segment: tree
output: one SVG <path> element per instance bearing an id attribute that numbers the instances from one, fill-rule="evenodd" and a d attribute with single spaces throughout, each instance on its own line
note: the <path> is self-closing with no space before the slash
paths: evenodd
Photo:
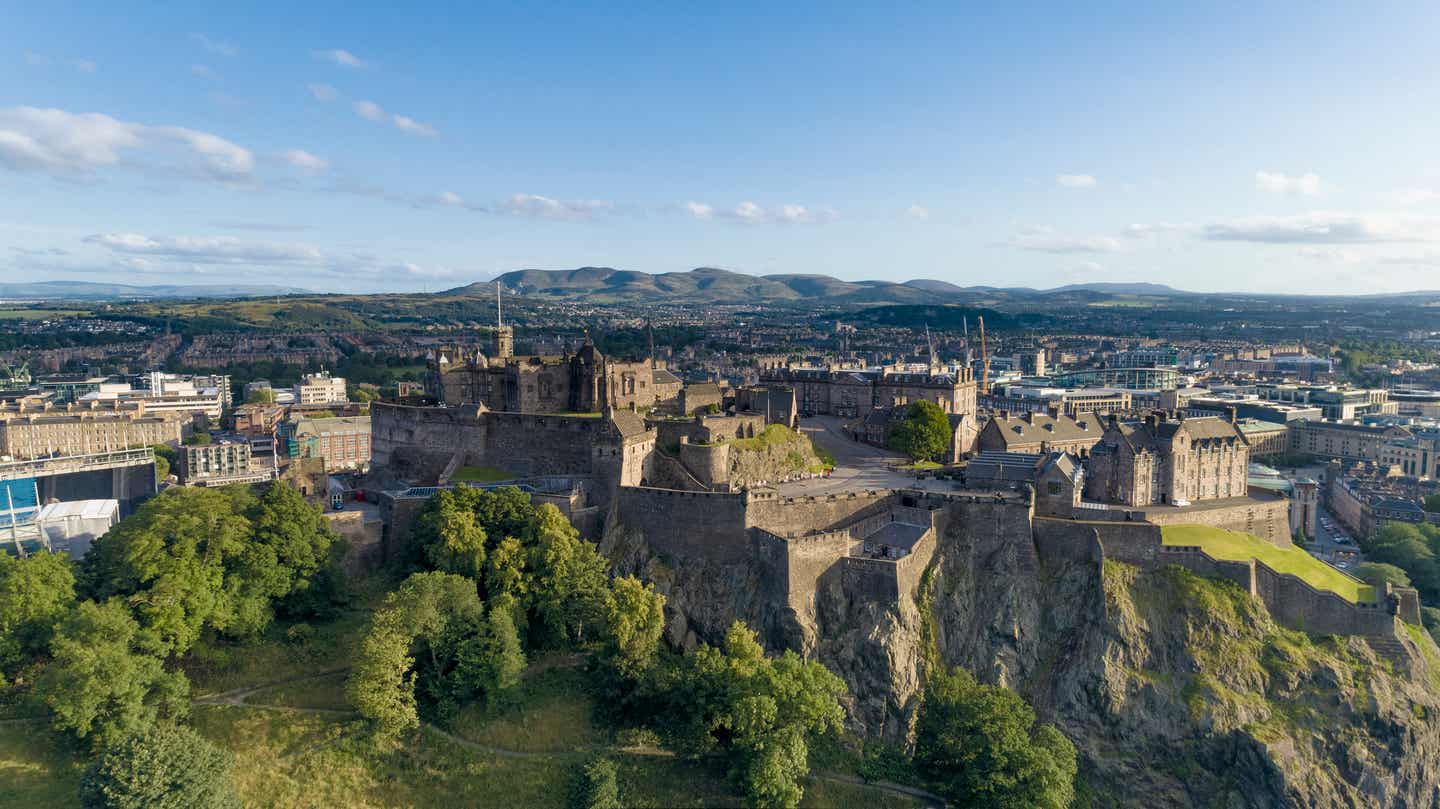
<path id="1" fill-rule="evenodd" d="M 730 777 L 745 792 L 747 804 L 759 807 L 794 807 L 804 794 L 799 782 L 808 771 L 808 739 L 818 734 L 839 732 L 845 715 L 838 699 L 845 691 L 845 683 L 817 662 L 803 660 L 791 650 L 776 658 L 767 658 L 754 633 L 737 620 L 728 631 L 722 649 L 703 645 L 674 668 L 662 671 L 648 683 L 653 706 L 660 709 L 660 728 L 668 743 L 683 753 L 700 754 L 718 750 L 728 760 Z"/>
<path id="2" fill-rule="evenodd" d="M 922 400 L 911 403 L 906 410 L 904 416 L 894 423 L 889 432 L 888 443 L 891 448 L 906 455 L 914 460 L 942 461 L 948 458 L 952 440 L 952 431 L 948 418 L 938 405 Z"/>
<path id="3" fill-rule="evenodd" d="M 432 572 L 414 574 L 386 598 L 362 644 L 347 686 L 347 697 L 380 737 L 394 737 L 418 726 L 417 682 L 428 700 L 445 700 L 458 689 L 449 679 L 459 663 L 460 641 L 477 633 L 466 628 L 478 625 L 483 610 L 473 580 L 445 573 Z"/>
<path id="4" fill-rule="evenodd" d="M 608 587 L 608 564 L 593 544 L 579 539 L 578 532 L 553 505 L 544 504 L 537 511 L 536 543 L 531 565 L 536 572 L 532 589 L 532 603 L 541 623 L 540 634 L 553 643 L 584 640 L 588 630 L 597 627 L 602 619 Z"/>
<path id="5" fill-rule="evenodd" d="M 485 531 L 475 520 L 475 512 L 451 503 L 447 502 L 432 515 L 434 540 L 425 546 L 425 558 L 435 570 L 440 570 L 480 581 L 485 569 Z"/>
<path id="6" fill-rule="evenodd" d="M 250 391 L 245 400 L 245 404 L 273 404 L 275 401 L 275 393 L 273 389 L 269 388 L 257 388 Z"/>
<path id="7" fill-rule="evenodd" d="M 1423 507 L 1426 512 L 1435 513 L 1440 513 L 1440 492 L 1436 492 L 1425 497 L 1423 501 Z"/>
<path id="8" fill-rule="evenodd" d="M 915 759 L 922 773 L 930 778 L 942 795 L 959 807 L 996 807 L 1000 809 L 1064 809 L 1074 798 L 1074 778 L 1077 770 L 1074 746 L 1051 725 L 1036 726 L 1034 711 L 1021 697 L 1008 689 L 980 684 L 962 668 L 947 672 L 936 672 L 927 684 L 917 726 Z"/>
<path id="9" fill-rule="evenodd" d="M 277 480 L 270 483 L 262 494 L 247 511 L 253 533 L 251 541 L 244 543 L 226 565 L 227 587 L 231 590 L 230 613 L 220 624 L 232 635 L 243 636 L 258 634 L 273 621 L 273 602 L 309 587 L 312 580 L 327 565 L 331 545 L 340 539 L 331 529 L 320 508 L 310 503 L 292 486 Z"/>
<path id="10" fill-rule="evenodd" d="M 131 606 L 142 629 L 142 643 L 156 655 L 184 654 L 194 643 L 206 623 L 224 630 L 235 612 L 231 599 L 236 588 L 226 588 L 227 561 L 239 557 L 252 535 L 251 523 L 242 513 L 252 499 L 244 488 L 218 489 L 177 487 L 147 501 L 139 510 L 94 543 L 82 566 L 82 593 L 99 601 L 119 596 Z"/>
<path id="11" fill-rule="evenodd" d="M 622 809 L 617 778 L 619 771 L 612 760 L 597 757 L 585 763 L 577 777 L 572 793 L 570 804 L 573 809 Z"/>
<path id="12" fill-rule="evenodd" d="M 1372 562 L 1365 562 L 1356 566 L 1352 572 L 1356 577 L 1377 588 L 1377 591 L 1382 591 L 1386 583 L 1398 586 L 1410 586 L 1410 580 L 1405 571 L 1391 564 Z"/>
<path id="13" fill-rule="evenodd" d="M 21 666 L 46 652 L 57 624 L 65 617 L 74 604 L 75 577 L 67 554 L 38 553 L 19 560 L 0 551 L 0 685 Z"/>
<path id="14" fill-rule="evenodd" d="M 159 725 L 125 737 L 104 750 L 85 772 L 80 783 L 80 801 L 84 809 L 229 809 L 240 805 L 229 778 L 231 757 L 193 730 L 182 726 Z"/>
<path id="15" fill-rule="evenodd" d="M 151 447 L 154 454 L 156 475 L 157 480 L 165 480 L 176 465 L 177 457 L 176 450 L 166 444 L 156 444 Z"/>
<path id="16" fill-rule="evenodd" d="M 624 677 L 635 681 L 652 666 L 664 628 L 664 596 L 654 592 L 653 588 L 633 577 L 624 577 L 613 580 L 606 602 L 606 656 L 611 666 Z"/>
<path id="17" fill-rule="evenodd" d="M 486 593 L 492 598 L 504 594 L 517 598 L 521 597 L 526 591 L 527 578 L 526 561 L 527 554 L 519 540 L 514 537 L 506 537 L 496 545 L 487 562 L 484 579 Z"/>
<path id="18" fill-rule="evenodd" d="M 73 732 L 78 738 L 93 738 L 103 745 L 151 725 L 157 718 L 182 716 L 188 708 L 188 683 L 183 674 L 164 672 L 160 659 L 141 650 L 141 628 L 121 602 L 113 600 L 100 604 L 90 601 L 80 603 L 57 630 L 51 645 L 52 660 L 37 682 L 36 692 L 52 711 L 56 728 Z"/>
<path id="19" fill-rule="evenodd" d="M 274 603 L 309 588 L 311 581 L 328 566 L 330 549 L 337 539 L 318 508 L 307 503 L 295 489 L 281 482 L 272 482 L 257 499 L 247 487 L 174 488 L 148 501 L 94 544 L 83 561 L 80 592 L 99 601 L 117 597 L 127 600 L 142 628 L 146 648 L 161 656 L 182 654 L 191 648 L 205 626 L 238 638 L 258 634 L 272 621 Z"/>
<path id="20" fill-rule="evenodd" d="M 192 434 L 184 438 L 183 443 L 187 445 L 198 446 L 209 445 L 212 439 L 208 432 L 193 432 Z"/>

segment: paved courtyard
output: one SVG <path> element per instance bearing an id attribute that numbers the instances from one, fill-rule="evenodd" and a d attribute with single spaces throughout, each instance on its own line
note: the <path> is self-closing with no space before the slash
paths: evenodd
<path id="1" fill-rule="evenodd" d="M 906 458 L 891 451 L 852 440 L 843 431 L 844 419 L 832 416 L 815 416 L 801 419 L 800 431 L 811 438 L 816 445 L 831 453 L 838 465 L 830 477 L 781 483 L 776 488 L 783 496 L 802 496 L 874 489 L 918 488 L 950 489 L 951 483 L 931 480 L 917 481 L 913 472 L 897 471 L 893 467 L 906 463 Z"/>

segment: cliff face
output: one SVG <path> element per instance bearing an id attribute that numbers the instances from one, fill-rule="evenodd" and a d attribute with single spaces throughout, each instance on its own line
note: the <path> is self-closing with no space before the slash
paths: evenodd
<path id="1" fill-rule="evenodd" d="M 856 731 L 902 744 L 909 738 L 928 660 L 966 667 L 983 680 L 1015 688 L 1075 743 L 1092 806 L 1314 807 L 1440 807 L 1440 650 L 1419 630 L 1395 649 L 1401 664 L 1386 662 L 1361 639 L 1314 639 L 1275 625 L 1262 604 L 1235 587 L 1171 568 L 1153 574 L 1079 554 L 1037 556 L 1026 526 L 959 519 L 945 526 L 917 596 L 889 606 L 851 598 L 836 579 L 820 581 L 812 612 L 788 610 L 773 594 L 775 572 L 762 560 L 727 564 L 659 558 L 635 533 L 612 521 L 602 546 L 621 572 L 638 572 L 667 594 L 668 638 L 679 645 L 716 640 L 733 618 L 745 619 L 775 648 L 793 648 L 817 657 L 850 684 L 850 721 Z"/>

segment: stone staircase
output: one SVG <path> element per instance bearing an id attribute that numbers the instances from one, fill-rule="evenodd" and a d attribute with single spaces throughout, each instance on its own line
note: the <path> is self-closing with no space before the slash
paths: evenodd
<path id="1" fill-rule="evenodd" d="M 450 458 L 441 472 L 437 479 L 437 486 L 444 486 L 448 484 L 452 475 L 462 466 L 466 455 L 465 450 L 461 449 L 455 452 Z"/>
<path id="2" fill-rule="evenodd" d="M 1398 636 L 1381 636 L 1367 635 L 1363 637 L 1378 656 L 1398 666 L 1407 666 L 1414 656 L 1409 648 Z"/>

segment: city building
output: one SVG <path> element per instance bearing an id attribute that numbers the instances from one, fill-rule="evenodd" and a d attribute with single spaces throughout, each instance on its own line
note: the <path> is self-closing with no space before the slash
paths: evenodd
<path id="1" fill-rule="evenodd" d="M 1283 455 L 1289 453 L 1289 431 L 1285 424 L 1246 418 L 1241 418 L 1236 420 L 1236 425 L 1243 435 L 1250 448 L 1250 456 L 1256 459 Z M 1187 413 L 1187 417 L 1195 417 L 1196 413 Z"/>
<path id="2" fill-rule="evenodd" d="M 189 486 L 217 486 L 235 483 L 249 483 L 267 480 L 274 476 L 274 468 L 255 464 L 250 441 L 242 437 L 224 437 L 207 444 L 181 446 L 179 453 L 179 476 L 182 483 Z"/>
<path id="3" fill-rule="evenodd" d="M 862 417 L 877 408 L 892 408 L 923 400 L 933 402 L 948 414 L 974 414 L 976 410 L 976 385 L 969 368 L 958 366 L 947 369 L 935 368 L 925 371 L 898 371 L 888 367 L 845 370 L 822 368 L 775 368 L 762 370 L 759 381 L 766 385 L 783 385 L 794 388 L 800 415 L 832 415 L 850 418 Z"/>
<path id="4" fill-rule="evenodd" d="M 114 405 L 139 404 L 150 414 L 169 412 L 204 416 L 213 422 L 218 422 L 230 401 L 229 377 L 184 377 L 156 372 L 143 378 L 148 386 L 137 388 L 130 383 L 102 383 L 98 390 L 82 395 L 78 401 L 82 404 Z"/>
<path id="5" fill-rule="evenodd" d="M 1257 397 L 1268 401 L 1312 405 L 1320 408 L 1324 419 L 1348 421 L 1367 415 L 1397 414 L 1399 403 L 1390 401 L 1389 392 L 1382 389 L 1364 389 L 1314 385 L 1301 385 L 1285 383 L 1260 383 L 1253 386 Z"/>
<path id="6" fill-rule="evenodd" d="M 190 420 L 181 414 L 163 412 L 151 414 L 142 407 L 110 408 L 73 406 L 69 408 L 32 411 L 20 407 L 0 409 L 0 455 L 14 459 L 32 459 L 66 455 L 85 455 L 158 444 L 178 445 L 190 431 Z"/>
<path id="7" fill-rule="evenodd" d="M 1290 450 L 1295 453 L 1305 454 L 1325 459 L 1380 462 L 1384 446 L 1390 441 L 1414 438 L 1414 434 L 1404 427 L 1379 425 L 1375 426 L 1351 422 L 1304 420 L 1288 422 Z"/>
<path id="8" fill-rule="evenodd" d="M 287 437 L 288 454 L 292 458 L 324 458 L 327 472 L 346 470 L 364 471 L 369 468 L 371 457 L 371 421 L 369 416 L 314 418 L 302 417 L 285 425 L 292 428 Z"/>
<path id="9" fill-rule="evenodd" d="M 1043 412 L 1058 411 L 1072 416 L 1087 413 L 1126 413 L 1134 408 L 1132 392 L 1113 388 L 1068 388 L 1012 383 L 1003 386 L 1003 392 L 979 396 L 979 404 L 992 412 L 1007 411 L 1012 413 Z"/>
<path id="10" fill-rule="evenodd" d="M 1158 410 L 1139 423 L 1123 423 L 1112 417 L 1100 442 L 1090 450 L 1084 494 L 1089 500 L 1135 506 L 1162 504 L 1185 506 L 1197 501 L 1246 496 L 1249 448 L 1242 432 L 1230 421 L 1218 418 L 1177 418 Z"/>
<path id="11" fill-rule="evenodd" d="M 295 403 L 301 405 L 318 405 L 348 402 L 347 386 L 344 378 L 331 376 L 328 372 L 322 371 L 314 374 L 305 374 L 295 388 Z"/>

